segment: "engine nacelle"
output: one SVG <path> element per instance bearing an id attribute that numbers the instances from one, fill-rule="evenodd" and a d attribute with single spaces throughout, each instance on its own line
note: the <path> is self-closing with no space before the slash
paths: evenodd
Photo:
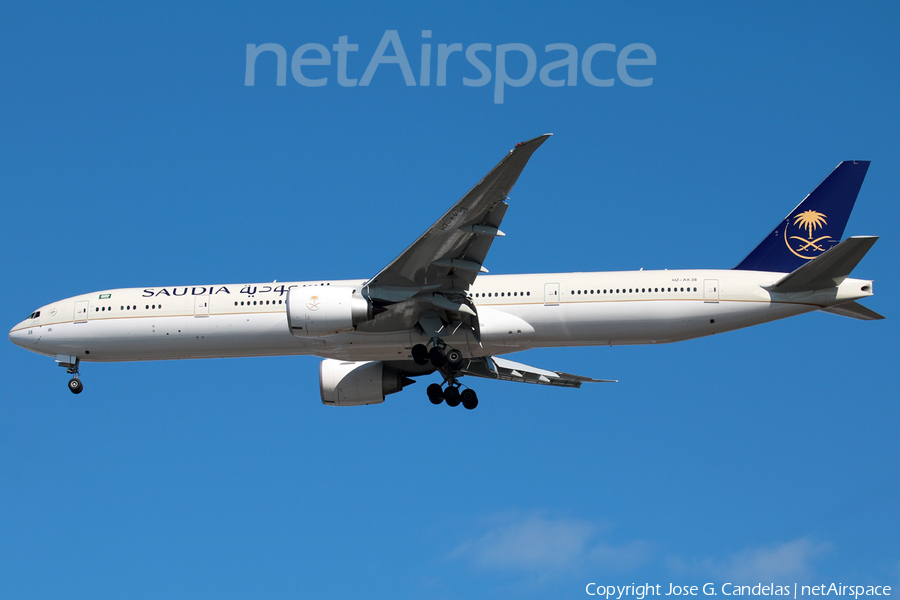
<path id="1" fill-rule="evenodd" d="M 286 302 L 288 324 L 292 334 L 299 337 L 330 335 L 353 330 L 355 325 L 372 317 L 370 304 L 355 289 L 348 287 L 318 286 L 320 287 L 293 288 L 288 291 Z"/>
<path id="2" fill-rule="evenodd" d="M 387 367 L 380 361 L 372 361 L 360 362 L 325 359 L 320 364 L 319 374 L 321 399 L 324 404 L 332 406 L 355 406 L 382 403 L 386 395 L 398 392 L 414 381 L 402 375 L 394 369 Z"/>

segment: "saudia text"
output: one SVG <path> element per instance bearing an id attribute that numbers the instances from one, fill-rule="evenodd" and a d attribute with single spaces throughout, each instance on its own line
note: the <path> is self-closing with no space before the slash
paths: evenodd
<path id="1" fill-rule="evenodd" d="M 155 297 L 164 296 L 171 297 L 228 294 L 232 293 L 228 286 L 189 286 L 185 287 L 179 287 L 155 289 L 151 288 L 144 289 L 142 297 Z M 250 296 L 260 293 L 277 293 L 280 297 L 287 293 L 290 288 L 299 287 L 295 284 L 286 286 L 284 285 L 244 285 L 238 293 Z"/>

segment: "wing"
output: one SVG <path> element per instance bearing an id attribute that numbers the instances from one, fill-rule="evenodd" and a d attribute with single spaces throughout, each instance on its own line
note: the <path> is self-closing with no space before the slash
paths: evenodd
<path id="1" fill-rule="evenodd" d="M 547 134 L 518 144 L 477 184 L 410 246 L 379 273 L 364 285 L 365 293 L 375 306 L 374 317 L 358 326 L 357 331 L 364 332 L 399 331 L 419 326 L 432 338 L 444 326 L 462 324 L 472 329 L 477 339 L 479 335 L 475 308 L 465 293 L 480 272 L 487 272 L 483 265 L 494 238 L 505 235 L 498 229 L 508 206 L 505 200 L 534 151 L 553 134 Z"/>
<path id="2" fill-rule="evenodd" d="M 479 272 L 485 272 L 483 264 L 494 238 L 503 235 L 498 229 L 508 205 L 505 200 L 534 151 L 553 134 L 547 134 L 518 144 L 478 183 L 420 237 L 378 274 L 366 283 L 370 297 L 399 301 L 425 290 L 452 290 L 465 291 L 474 281 Z"/>
<path id="3" fill-rule="evenodd" d="M 559 372 L 546 370 L 526 365 L 498 357 L 484 357 L 470 360 L 467 366 L 461 370 L 461 374 L 491 379 L 567 387 L 579 387 L 584 383 L 607 382 L 614 382 L 618 380 L 599 380 L 586 377 Z"/>

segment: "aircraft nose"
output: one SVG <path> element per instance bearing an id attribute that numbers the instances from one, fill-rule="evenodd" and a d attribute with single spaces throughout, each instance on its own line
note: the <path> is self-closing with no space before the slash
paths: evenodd
<path id="1" fill-rule="evenodd" d="M 26 345 L 26 341 L 27 333 L 24 329 L 17 329 L 18 326 L 11 329 L 8 336 L 10 341 L 18 346 L 23 347 Z"/>

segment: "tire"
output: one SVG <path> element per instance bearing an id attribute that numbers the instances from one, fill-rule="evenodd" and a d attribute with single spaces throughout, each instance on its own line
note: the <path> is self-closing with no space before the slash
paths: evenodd
<path id="1" fill-rule="evenodd" d="M 429 354 L 427 349 L 425 345 L 421 344 L 415 344 L 411 350 L 411 354 L 414 362 L 418 365 L 422 366 L 428 364 L 429 360 L 428 356 Z"/>
<path id="2" fill-rule="evenodd" d="M 439 347 L 434 347 L 428 352 L 428 357 L 434 367 L 438 368 L 442 367 L 447 364 L 446 358 L 443 351 Z"/>
<path id="3" fill-rule="evenodd" d="M 461 394 L 462 403 L 464 407 L 469 410 L 472 410 L 476 408 L 478 404 L 478 399 L 476 394 L 473 389 L 466 388 L 468 389 L 463 390 Z"/>
<path id="4" fill-rule="evenodd" d="M 432 404 L 438 405 L 442 403 L 444 399 L 444 393 L 440 385 L 441 384 L 433 383 L 428 386 L 426 392 L 429 399 Z"/>
<path id="5" fill-rule="evenodd" d="M 83 390 L 83 385 L 79 379 L 74 378 L 69 381 L 68 386 L 70 390 L 73 394 L 80 394 Z"/>
<path id="6" fill-rule="evenodd" d="M 458 388 L 450 387 L 444 392 L 445 396 L 446 402 L 448 406 L 455 407 L 460 404 L 461 400 L 460 394 Z"/>
<path id="7" fill-rule="evenodd" d="M 445 353 L 445 357 L 448 365 L 455 369 L 461 366 L 463 359 L 463 355 L 459 350 L 451 348 Z"/>

